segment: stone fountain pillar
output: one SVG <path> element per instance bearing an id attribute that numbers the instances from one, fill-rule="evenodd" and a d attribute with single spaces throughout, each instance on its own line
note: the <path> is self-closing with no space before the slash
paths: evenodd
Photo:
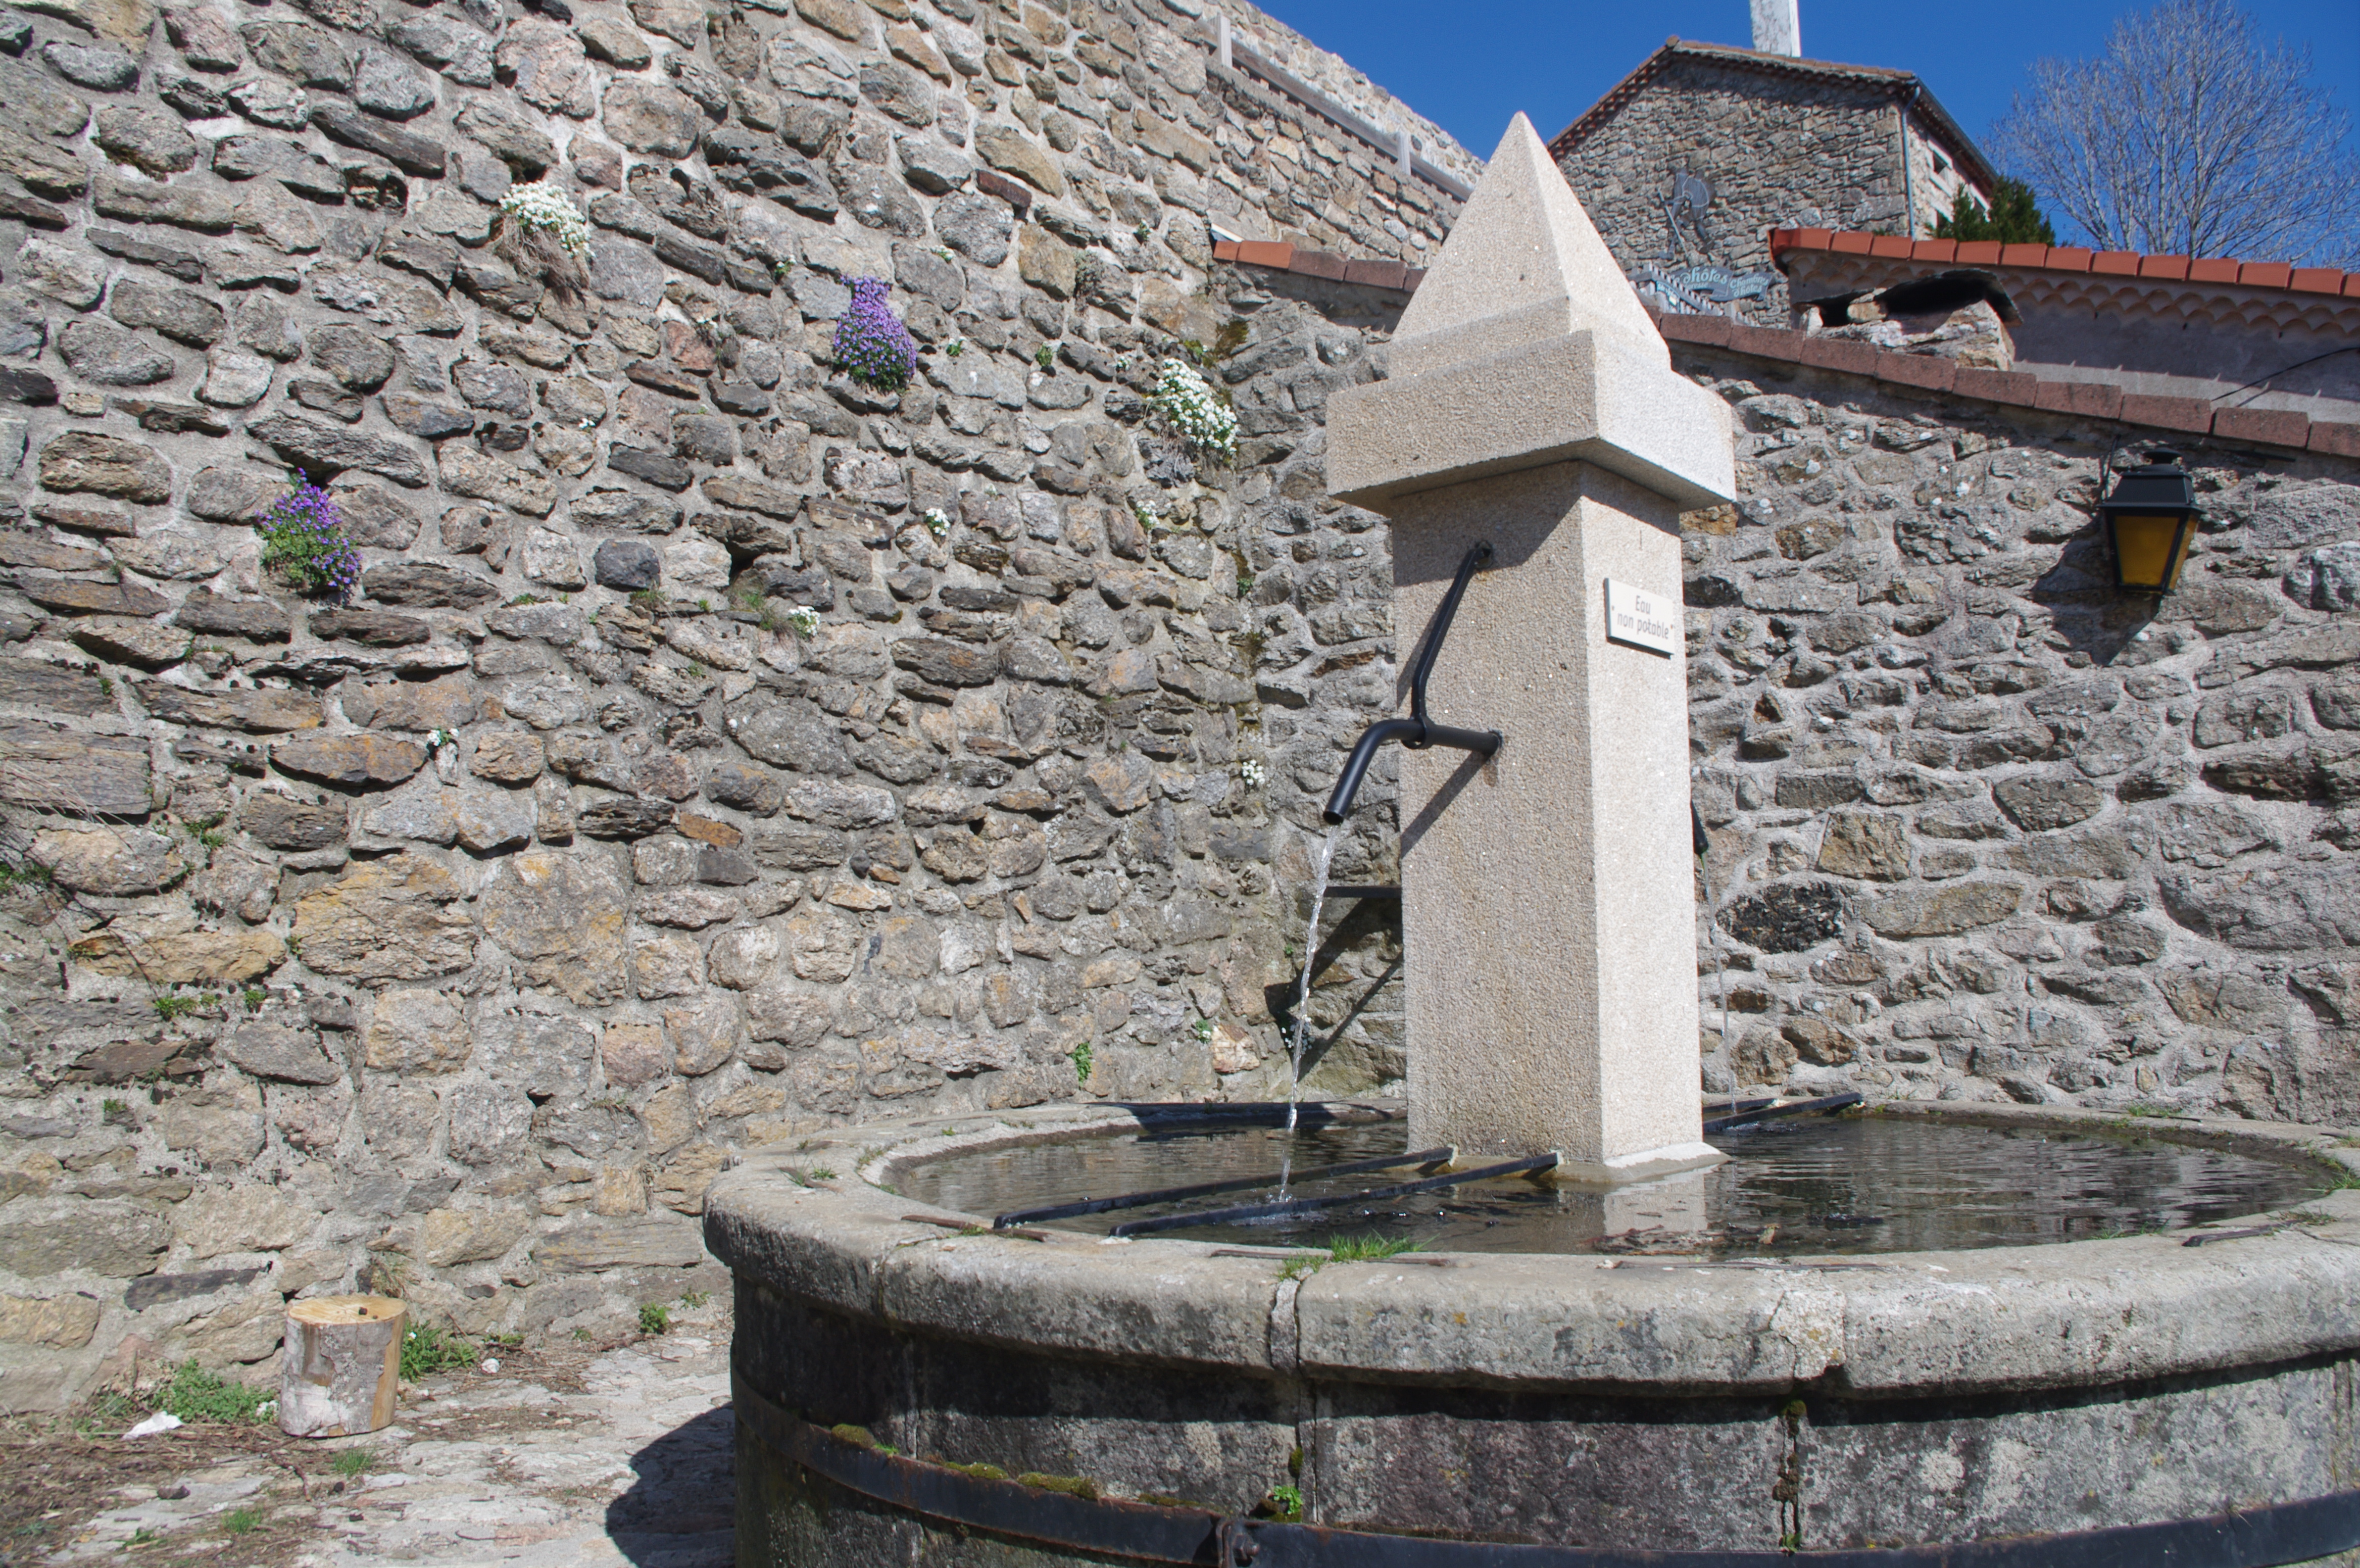
<path id="1" fill-rule="evenodd" d="M 1429 697 L 1437 723 L 1503 732 L 1505 746 L 1491 760 L 1439 749 L 1403 753 L 1400 797 L 1412 1147 L 1456 1144 L 1465 1158 L 1561 1152 L 1560 1179 L 1613 1183 L 1709 1165 L 1721 1157 L 1701 1139 L 1679 513 L 1734 498 L 1732 434 L 1726 404 L 1673 372 L 1661 337 L 1527 120 L 1518 115 L 1397 328 L 1387 380 L 1337 393 L 1328 403 L 1328 479 L 1334 495 L 1392 519 L 1400 634 L 1419 636 L 1470 546 L 1488 541 L 1496 555 L 1469 588 L 1434 675 Z"/>

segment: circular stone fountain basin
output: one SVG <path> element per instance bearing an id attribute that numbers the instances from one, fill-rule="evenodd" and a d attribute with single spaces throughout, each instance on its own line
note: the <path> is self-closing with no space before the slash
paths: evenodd
<path id="1" fill-rule="evenodd" d="M 2198 1520 L 2341 1494 L 2355 1486 L 2355 1359 L 2360 1352 L 2360 1193 L 2321 1190 L 2360 1158 L 2330 1129 L 2196 1120 L 2139 1124 L 2135 1157 L 2248 1156 L 2289 1185 L 2235 1218 L 2113 1239 L 1768 1255 L 1726 1248 L 1683 1256 L 1445 1250 L 1309 1268 L 1301 1250 L 1151 1236 L 1114 1242 L 1072 1228 L 989 1234 L 988 1217 L 920 1196 L 1028 1145 L 1115 1148 L 1122 1138 L 1208 1130 L 1219 1107 L 1071 1108 L 855 1128 L 748 1156 L 708 1196 L 707 1243 L 736 1272 L 740 1564 L 827 1565 L 1107 1561 L 1038 1519 L 1106 1506 L 1066 1495 L 1180 1499 L 1207 1516 L 1245 1514 L 1275 1487 L 1298 1486 L 1306 1520 L 1345 1530 L 1672 1552 L 1904 1546 Z M 2016 1133 L 2020 1152 L 2125 1131 L 2104 1116 L 2059 1110 L 1974 1107 L 1972 1125 Z M 1895 1104 L 1875 1113 L 1881 1134 L 1936 1133 L 1953 1109 Z M 962 1513 L 961 1490 L 1041 1499 L 1011 1512 Z"/>
<path id="2" fill-rule="evenodd" d="M 2028 1245 L 2173 1230 L 2298 1205 L 2322 1195 L 2329 1178 L 2317 1165 L 2167 1140 L 2136 1129 L 1950 1124 L 1854 1114 L 1765 1118 L 1709 1137 L 1730 1159 L 1714 1168 L 1600 1191 L 1514 1179 L 1158 1231 L 1170 1238 L 1246 1245 L 1324 1246 L 1338 1236 L 1411 1243 L 1423 1251 L 1778 1257 Z M 1398 1117 L 1350 1117 L 1274 1125 L 1218 1124 L 1174 1129 L 1123 1127 L 1087 1136 L 970 1150 L 903 1166 L 895 1189 L 924 1204 L 989 1217 L 1093 1198 L 1269 1176 L 1262 1187 L 1040 1222 L 1099 1236 L 1123 1223 L 1164 1222 L 1273 1199 L 1349 1198 L 1416 1180 L 1427 1171 L 1400 1167 L 1304 1182 L 1297 1173 L 1406 1151 L 1406 1124 Z"/>

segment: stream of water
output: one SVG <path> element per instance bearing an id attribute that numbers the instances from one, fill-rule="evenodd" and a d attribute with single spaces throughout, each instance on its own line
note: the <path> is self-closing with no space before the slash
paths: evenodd
<path id="1" fill-rule="evenodd" d="M 1288 1086 L 1286 1130 L 1291 1133 L 1296 1129 L 1303 1062 L 1309 1025 L 1307 1004 L 1317 957 L 1320 925 L 1333 853 L 1341 825 L 1328 827 L 1315 853 L 1312 899 L 1303 949 L 1290 1051 L 1291 1074 Z M 1282 1191 L 1284 1185 L 1284 1174 L 1282 1170 Z"/>

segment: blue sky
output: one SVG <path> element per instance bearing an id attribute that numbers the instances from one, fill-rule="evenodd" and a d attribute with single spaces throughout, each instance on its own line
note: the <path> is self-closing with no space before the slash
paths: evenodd
<path id="1" fill-rule="evenodd" d="M 1457 0 L 1447 7 L 1399 0 L 1256 0 L 1265 10 L 1345 59 L 1451 132 L 1480 156 L 1488 156 L 1514 110 L 1528 112 L 1544 138 L 1554 135 L 1670 36 L 1743 46 L 1751 42 L 1747 0 L 1665 0 L 1654 5 L 1546 5 L 1516 0 Z M 1804 50 L 1814 58 L 1915 71 L 1965 128 L 1979 138 L 2003 112 L 2036 57 L 2095 55 L 2115 16 L 2147 5 L 2082 0 L 1980 0 L 1973 5 L 1914 4 L 1907 0 L 1800 0 Z M 2354 0 L 2245 0 L 2263 33 L 2311 47 L 2316 81 L 2331 86 L 2345 112 L 2360 116 L 2360 5 Z"/>

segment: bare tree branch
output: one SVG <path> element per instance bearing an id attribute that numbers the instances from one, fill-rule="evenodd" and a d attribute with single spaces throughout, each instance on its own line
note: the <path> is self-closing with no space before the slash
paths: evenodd
<path id="1" fill-rule="evenodd" d="M 2249 16 L 2231 0 L 2167 0 L 2148 14 L 2118 19 L 2102 57 L 2080 60 L 2039 60 L 1992 137 L 2004 163 L 2022 174 L 2098 248 L 2360 267 L 2360 186 L 2347 138 L 2351 121 L 2325 88 L 2313 84 L 2309 49 L 2258 38 Z"/>

